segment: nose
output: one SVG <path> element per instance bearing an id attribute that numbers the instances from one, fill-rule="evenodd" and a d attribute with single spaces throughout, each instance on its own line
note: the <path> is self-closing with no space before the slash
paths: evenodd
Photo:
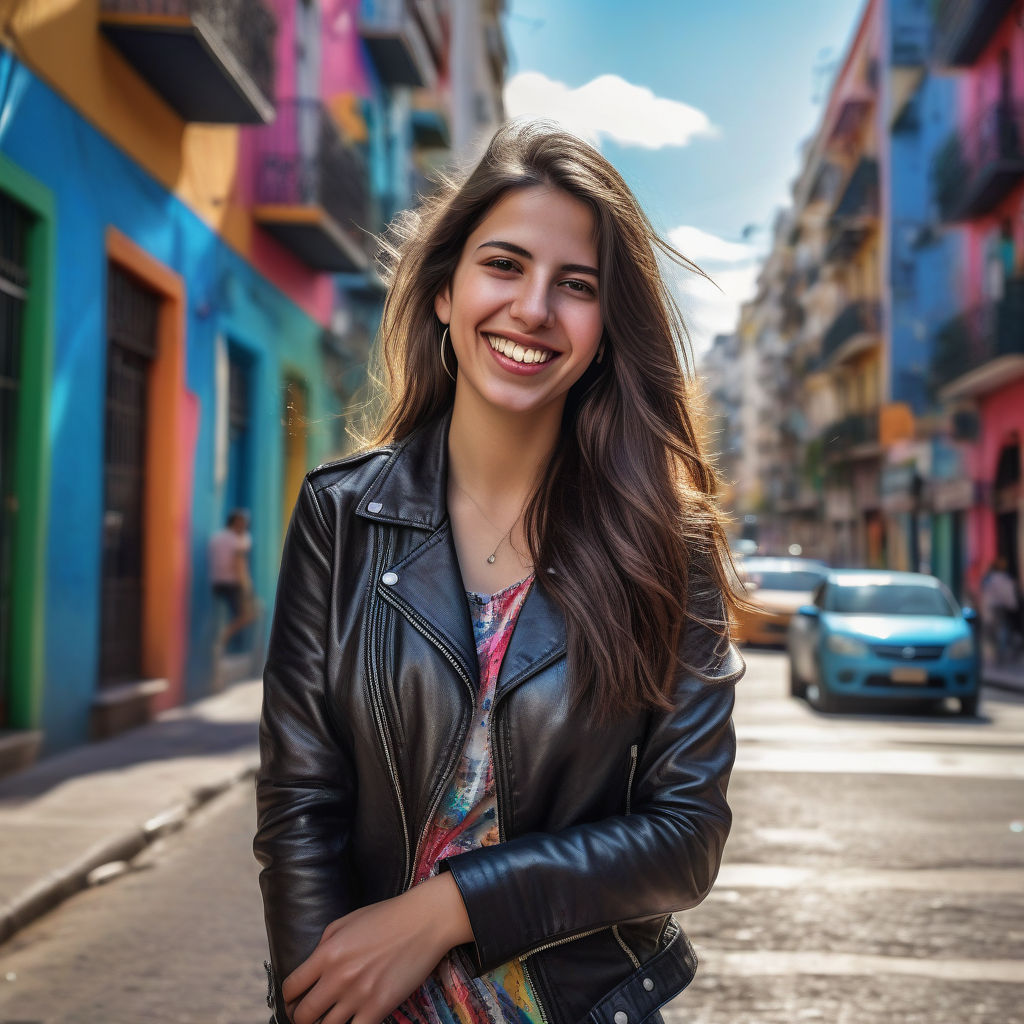
<path id="1" fill-rule="evenodd" d="M 534 330 L 548 325 L 551 318 L 551 309 L 547 287 L 543 281 L 523 279 L 521 286 L 511 304 L 509 310 L 511 317 L 520 323 L 525 330 Z"/>

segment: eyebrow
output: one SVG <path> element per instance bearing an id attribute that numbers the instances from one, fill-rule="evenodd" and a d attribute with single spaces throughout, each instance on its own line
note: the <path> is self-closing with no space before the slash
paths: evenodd
<path id="1" fill-rule="evenodd" d="M 527 259 L 533 259 L 532 254 L 527 250 L 513 243 L 500 240 L 489 240 L 479 245 L 477 250 L 487 247 L 496 247 Z M 598 278 L 599 274 L 597 269 L 586 265 L 578 264 L 563 264 L 560 269 L 564 271 L 586 274 Z"/>

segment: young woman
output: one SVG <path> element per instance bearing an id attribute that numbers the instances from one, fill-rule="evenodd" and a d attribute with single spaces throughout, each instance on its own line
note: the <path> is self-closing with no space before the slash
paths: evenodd
<path id="1" fill-rule="evenodd" d="M 730 714 L 742 663 L 728 641 L 728 561 L 710 466 L 702 455 L 684 366 L 685 335 L 658 268 L 657 253 L 683 258 L 660 242 L 622 178 L 594 148 L 541 124 L 501 128 L 476 169 L 401 226 L 380 338 L 389 402 L 373 446 L 307 476 L 286 539 L 265 682 L 256 844 L 271 952 L 270 998 L 279 1023 L 499 1024 L 503 1022 L 641 1024 L 690 982 L 695 955 L 670 914 L 699 904 L 714 881 L 731 821 L 725 792 L 735 750 Z"/>

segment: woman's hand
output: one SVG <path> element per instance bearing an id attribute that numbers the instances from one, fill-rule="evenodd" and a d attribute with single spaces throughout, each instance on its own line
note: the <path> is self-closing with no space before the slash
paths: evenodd
<path id="1" fill-rule="evenodd" d="M 453 946 L 473 940 L 472 929 L 454 878 L 447 872 L 429 879 L 400 896 L 353 911 L 328 925 L 312 955 L 285 979 L 282 989 L 288 1015 L 295 1024 L 347 1024 L 377 1024 L 414 992 Z"/>

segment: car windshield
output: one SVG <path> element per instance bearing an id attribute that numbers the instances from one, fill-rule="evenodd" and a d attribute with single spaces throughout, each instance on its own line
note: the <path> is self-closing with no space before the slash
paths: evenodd
<path id="1" fill-rule="evenodd" d="M 936 587 L 929 587 L 911 584 L 882 584 L 848 585 L 830 586 L 826 600 L 826 610 L 844 614 L 924 615 L 951 617 L 956 614 L 950 602 L 942 591 Z"/>
<path id="2" fill-rule="evenodd" d="M 759 571 L 755 570 L 747 573 L 747 578 L 760 589 L 783 591 L 813 591 L 823 578 L 823 574 L 810 571 Z"/>

